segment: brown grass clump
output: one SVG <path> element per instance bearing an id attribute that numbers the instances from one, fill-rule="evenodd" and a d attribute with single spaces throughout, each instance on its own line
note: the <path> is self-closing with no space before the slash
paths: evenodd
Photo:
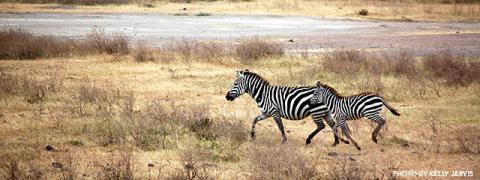
<path id="1" fill-rule="evenodd" d="M 480 129 L 476 127 L 472 126 L 465 126 L 467 127 L 460 128 L 454 132 L 454 136 L 459 146 L 459 152 L 464 153 L 480 154 L 480 134 L 478 134 L 478 133 Z"/>
<path id="2" fill-rule="evenodd" d="M 0 59 L 33 59 L 53 57 L 63 56 L 67 56 L 76 46 L 75 42 L 68 40 L 63 40 L 56 38 L 48 36 L 35 36 L 30 33 L 20 29 L 2 29 L 0 32 Z"/>
<path id="3" fill-rule="evenodd" d="M 417 61 L 416 61 L 415 57 L 411 51 L 404 49 L 400 49 L 400 51 L 397 56 L 393 56 L 393 58 L 389 58 L 390 61 L 393 61 L 394 65 L 393 70 L 396 75 L 405 75 L 409 78 L 415 78 L 419 75 L 419 71 L 420 71 L 416 64 Z"/>
<path id="4" fill-rule="evenodd" d="M 368 14 L 368 10 L 364 9 L 362 9 L 357 13 L 362 16 L 367 16 Z"/>
<path id="5" fill-rule="evenodd" d="M 177 41 L 169 44 L 163 45 L 160 49 L 162 55 L 161 60 L 165 62 L 169 62 L 179 60 L 186 62 L 191 62 L 195 61 L 204 62 L 216 63 L 220 62 L 223 58 L 227 56 L 227 52 L 225 47 L 226 46 L 220 43 L 208 42 L 202 42 L 182 40 L 183 41 Z"/>
<path id="6" fill-rule="evenodd" d="M 0 179 L 40 179 L 44 177 L 45 167 L 43 167 L 36 162 L 41 156 L 39 152 L 29 147 L 22 149 L 18 149 L 14 151 L 8 150 L 0 152 Z M 4 147 L 9 144 L 0 144 Z"/>
<path id="7" fill-rule="evenodd" d="M 127 37 L 121 34 L 114 34 L 110 36 L 105 33 L 104 30 L 94 29 L 91 34 L 89 34 L 86 40 L 86 44 L 87 44 L 99 53 L 116 54 L 127 54 L 130 52 L 130 48 L 129 41 Z"/>
<path id="8" fill-rule="evenodd" d="M 466 58 L 461 56 L 455 56 L 449 51 L 438 54 L 432 54 L 424 57 L 424 66 L 433 72 L 435 76 L 439 77 L 445 80 L 447 84 L 451 85 L 455 85 L 466 86 L 474 82 L 480 82 L 480 76 L 478 76 L 480 73 L 480 62 L 476 61 L 470 61 Z"/>
<path id="9" fill-rule="evenodd" d="M 25 98 L 23 99 L 30 104 L 41 103 L 45 101 L 47 97 L 53 95 L 62 90 L 63 86 L 63 77 L 57 73 L 49 74 L 46 78 L 42 79 L 37 79 L 29 78 L 26 76 L 20 75 L 16 75 L 9 73 L 7 73 L 0 69 L 0 94 L 1 92 L 0 99 L 7 101 L 8 103 L 8 97 L 14 95 L 21 95 Z"/>
<path id="10" fill-rule="evenodd" d="M 10 96 L 15 94 L 20 86 L 20 78 L 16 76 L 9 73 L 5 73 L 2 69 L 2 71 L 0 71 L 0 97 L 1 99 L 6 101 L 6 98 Z"/>
<path id="11" fill-rule="evenodd" d="M 97 174 L 97 179 L 101 179 L 116 180 L 120 179 L 125 180 L 131 180 L 135 179 L 134 167 L 134 156 L 132 152 L 123 151 L 118 154 L 113 154 L 108 162 L 97 162 L 97 166 L 101 169 L 100 170 Z"/>
<path id="12" fill-rule="evenodd" d="M 124 36 L 120 34 L 108 35 L 102 30 L 93 30 L 86 39 L 80 39 L 76 40 L 67 38 L 60 39 L 49 36 L 36 36 L 29 32 L 24 31 L 20 29 L 4 29 L 0 31 L 0 59 L 33 59 L 59 57 L 67 57 L 75 55 L 85 55 L 97 53 L 118 54 L 124 55 L 130 52 L 129 40 Z"/>
<path id="13" fill-rule="evenodd" d="M 366 165 L 360 163 L 354 160 L 352 160 L 348 158 L 344 158 L 337 160 L 333 160 L 333 162 L 325 169 L 330 180 L 331 179 L 344 179 L 359 180 L 364 179 L 368 176 L 370 171 L 367 169 Z"/>
<path id="14" fill-rule="evenodd" d="M 352 73 L 361 71 L 363 67 L 367 60 L 366 53 L 359 50 L 349 49 L 337 49 L 339 50 L 334 50 L 326 52 L 323 56 L 324 60 L 322 66 L 329 71 L 339 74 L 344 75 L 352 74 Z"/>
<path id="15" fill-rule="evenodd" d="M 136 62 L 151 62 L 155 61 L 156 58 L 154 52 L 155 54 L 155 50 L 147 45 L 146 46 L 145 42 L 139 42 L 133 51 L 133 57 Z"/>
<path id="16" fill-rule="evenodd" d="M 280 147 L 272 147 L 268 148 L 264 147 L 257 147 L 252 149 L 251 154 L 250 161 L 254 167 L 251 178 L 256 179 L 275 179 L 281 177 L 284 179 L 314 179 L 318 178 L 318 174 L 317 169 L 313 166 L 311 161 L 304 156 L 300 154 L 295 148 L 284 145 Z"/>
<path id="17" fill-rule="evenodd" d="M 240 62 L 249 63 L 263 58 L 272 57 L 281 57 L 285 55 L 285 50 L 280 44 L 269 39 L 264 39 L 258 37 L 254 38 L 250 38 L 241 40 L 235 45 L 234 50 L 234 55 Z"/>

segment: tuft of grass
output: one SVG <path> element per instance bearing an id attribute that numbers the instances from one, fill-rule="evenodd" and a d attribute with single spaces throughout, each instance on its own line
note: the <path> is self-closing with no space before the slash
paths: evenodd
<path id="1" fill-rule="evenodd" d="M 103 30 L 94 29 L 91 34 L 88 35 L 86 39 L 76 39 L 62 38 L 64 39 L 48 36 L 36 36 L 29 32 L 19 29 L 2 29 L 0 32 L 0 59 L 18 59 L 22 60 L 29 59 L 50 58 L 57 57 L 69 57 L 75 55 L 85 55 L 97 53 L 118 54 L 124 55 L 129 53 L 131 48 L 130 47 L 128 38 L 120 34 L 107 35 Z"/>
<path id="2" fill-rule="evenodd" d="M 233 52 L 236 59 L 243 63 L 251 63 L 258 60 L 263 59 L 261 58 L 275 57 L 277 58 L 285 55 L 285 49 L 278 43 L 270 39 L 256 37 L 254 38 L 250 38 L 239 40 L 235 46 Z"/>
<path id="3" fill-rule="evenodd" d="M 366 53 L 359 50 L 351 49 L 338 49 L 332 50 L 327 52 L 323 54 L 323 60 L 322 64 L 325 69 L 331 72 L 336 73 L 342 75 L 353 74 L 353 73 L 361 71 L 363 67 L 366 63 L 367 59 Z"/>
<path id="4" fill-rule="evenodd" d="M 326 171 L 329 179 L 344 179 L 359 180 L 367 178 L 368 174 L 370 171 L 365 165 L 347 158 L 341 158 L 343 159 L 336 160 L 328 165 L 327 164 Z"/>
<path id="5" fill-rule="evenodd" d="M 154 49 L 145 44 L 145 42 L 139 42 L 136 47 L 133 51 L 133 57 L 136 62 L 141 62 L 139 63 L 146 62 L 152 62 L 156 60 Z"/>
<path id="6" fill-rule="evenodd" d="M 480 129 L 474 126 L 465 126 L 467 127 L 458 128 L 454 133 L 454 140 L 458 143 L 459 149 L 458 147 L 458 152 L 463 153 L 480 154 L 480 135 L 476 132 L 479 132 Z"/>
<path id="7" fill-rule="evenodd" d="M 104 30 L 99 29 L 95 29 L 87 36 L 86 43 L 99 53 L 116 54 L 127 54 L 130 52 L 130 48 L 129 41 L 127 37 L 121 34 L 117 33 L 110 36 L 106 34 Z"/>
<path id="8" fill-rule="evenodd" d="M 197 14 L 194 15 L 197 16 L 208 16 L 212 15 L 209 13 L 201 12 Z"/>
<path id="9" fill-rule="evenodd" d="M 107 179 L 111 180 L 118 179 L 127 180 L 131 180 L 135 179 L 134 156 L 132 152 L 126 151 L 122 151 L 119 153 L 113 154 L 108 162 L 104 162 L 102 163 L 98 162 L 97 166 L 101 169 L 100 170 L 97 174 L 97 179 Z"/>
<path id="10" fill-rule="evenodd" d="M 466 86 L 474 82 L 480 82 L 480 76 L 478 76 L 480 72 L 480 61 L 470 61 L 466 58 L 461 56 L 455 56 L 449 51 L 447 51 L 439 54 L 435 54 L 427 55 L 424 59 L 423 64 L 428 70 L 432 71 L 434 75 L 441 78 L 445 80 L 447 84 L 451 85 L 455 85 Z"/>
<path id="11" fill-rule="evenodd" d="M 287 179 L 315 179 L 319 177 L 317 169 L 313 166 L 311 161 L 304 156 L 300 154 L 292 147 L 284 146 L 279 147 L 254 147 L 252 150 L 250 160 L 254 167 L 253 171 L 251 175 L 253 179 L 274 179 L 280 177 Z"/>
<path id="12" fill-rule="evenodd" d="M 55 57 L 61 56 L 65 56 L 69 55 L 72 50 L 77 48 L 79 46 L 74 41 L 66 39 L 64 40 L 48 36 L 35 36 L 30 33 L 20 29 L 2 29 L 0 32 L 0 59 L 33 59 Z M 83 51 L 83 49 L 79 49 L 78 51 Z"/>

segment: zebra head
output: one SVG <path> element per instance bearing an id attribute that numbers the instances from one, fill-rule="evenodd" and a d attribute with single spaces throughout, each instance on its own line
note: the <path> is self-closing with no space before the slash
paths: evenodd
<path id="1" fill-rule="evenodd" d="M 317 83 L 317 87 L 315 91 L 314 92 L 313 96 L 311 97 L 310 102 L 312 104 L 316 104 L 321 103 L 325 101 L 325 93 L 326 89 L 323 87 L 321 82 L 319 80 Z"/>
<path id="2" fill-rule="evenodd" d="M 227 92 L 226 98 L 228 101 L 232 101 L 236 98 L 242 95 L 246 92 L 246 83 L 245 72 L 248 72 L 248 69 L 244 71 L 237 71 L 236 76 L 237 79 L 234 82 L 233 86 L 229 92 Z"/>

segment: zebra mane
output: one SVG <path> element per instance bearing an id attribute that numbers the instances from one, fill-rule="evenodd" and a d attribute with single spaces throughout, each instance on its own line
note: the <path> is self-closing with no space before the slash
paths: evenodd
<path id="1" fill-rule="evenodd" d="M 330 86 L 329 85 L 318 82 L 317 85 L 320 86 L 334 94 L 335 96 L 340 97 L 344 97 L 344 96 L 338 93 L 337 90 Z"/>
<path id="2" fill-rule="evenodd" d="M 257 78 L 261 80 L 263 84 L 264 83 L 266 85 L 270 85 L 269 81 L 264 78 L 261 76 L 255 73 L 247 71 L 243 71 L 244 75 L 249 76 L 250 76 L 256 79 Z"/>
<path id="3" fill-rule="evenodd" d="M 318 82 L 317 81 L 317 85 L 322 87 L 329 91 L 338 97 L 342 98 L 349 97 L 351 97 L 349 96 L 344 96 L 338 93 L 337 90 L 330 86 L 329 85 Z M 371 92 L 362 92 L 357 94 L 351 95 L 352 96 L 356 96 L 371 95 L 375 95 L 381 97 L 383 97 L 379 95 L 379 94 Z"/>

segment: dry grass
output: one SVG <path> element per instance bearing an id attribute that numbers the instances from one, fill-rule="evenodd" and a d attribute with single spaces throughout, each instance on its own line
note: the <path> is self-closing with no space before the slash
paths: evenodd
<path id="1" fill-rule="evenodd" d="M 28 32 L 21 30 L 5 29 L 0 30 L 0 59 L 32 59 L 53 57 L 62 56 L 67 56 L 72 50 L 77 48 L 76 43 L 70 40 L 65 40 L 55 39 L 54 37 L 42 36 L 35 36 Z"/>
<path id="2" fill-rule="evenodd" d="M 91 34 L 88 35 L 86 39 L 76 39 L 78 40 L 63 38 L 61 39 L 48 36 L 36 36 L 29 32 L 24 31 L 20 29 L 2 29 L 0 32 L 0 59 L 36 59 L 43 58 L 66 57 L 70 57 L 75 55 L 80 56 L 97 53 L 118 54 L 128 54 L 130 50 L 130 46 L 127 38 L 120 34 L 107 35 L 103 30 L 94 29 Z"/>
<path id="3" fill-rule="evenodd" d="M 11 0 L 10 2 L 28 3 L 37 4 L 43 4 L 48 3 L 59 4 L 78 5 L 105 5 L 116 4 L 114 5 L 129 4 L 137 1 L 133 0 Z"/>
<path id="4" fill-rule="evenodd" d="M 234 56 L 242 62 L 246 63 L 250 63 L 261 59 L 270 57 L 277 58 L 284 56 L 285 52 L 284 48 L 279 44 L 269 39 L 264 39 L 256 37 L 257 38 L 252 38 L 241 40 L 237 44 L 234 49 Z"/>
<path id="5" fill-rule="evenodd" d="M 425 67 L 432 71 L 435 76 L 442 78 L 446 81 L 447 84 L 453 85 L 457 85 L 466 86 L 474 82 L 480 82 L 480 77 L 478 76 L 480 72 L 480 61 L 469 61 L 466 57 L 458 56 L 456 57 L 452 55 L 450 51 L 439 54 L 429 55 L 425 57 L 423 62 Z"/>
<path id="6" fill-rule="evenodd" d="M 96 178 L 100 179 L 115 180 L 121 179 L 124 180 L 131 180 L 135 179 L 135 174 L 134 157 L 132 153 L 130 152 L 123 151 L 118 154 L 119 155 L 113 154 L 111 155 L 110 160 L 106 163 L 100 163 L 96 166 L 100 168 L 100 170 L 98 173 Z"/>
<path id="7" fill-rule="evenodd" d="M 148 1 L 126 0 L 116 0 L 102 1 L 101 4 L 117 4 L 118 6 L 105 5 L 103 6 L 80 6 L 72 8 L 52 8 L 51 5 L 25 4 L 14 3 L 19 1 L 12 0 L 10 4 L 0 8 L 1 12 L 165 12 L 175 14 L 195 14 L 202 13 L 213 14 L 217 13 L 222 14 L 226 13 L 241 14 L 264 14 L 287 15 L 300 15 L 320 17 L 358 19 L 378 19 L 408 21 L 478 21 L 480 13 L 480 5 L 478 1 L 436 0 L 432 1 L 418 0 L 391 1 L 379 0 L 362 1 L 360 0 L 321 0 L 317 1 L 299 0 L 282 0 L 246 1 L 229 1 L 231 0 L 209 2 L 184 0 L 178 1 Z M 76 1 L 66 0 L 64 3 L 76 2 L 72 4 L 85 5 L 93 4 L 101 1 L 95 0 L 88 0 Z M 369 13 L 366 15 L 360 15 L 359 12 L 363 9 Z M 56 0 L 40 0 L 36 2 L 53 2 Z"/>
<path id="8" fill-rule="evenodd" d="M 314 179 L 319 178 L 318 173 L 316 168 L 310 160 L 306 158 L 297 151 L 299 150 L 293 147 L 284 146 L 280 147 L 264 147 L 252 148 L 251 153 L 250 161 L 253 165 L 252 179 L 275 179 L 279 177 L 286 179 Z"/>
<path id="9" fill-rule="evenodd" d="M 259 38 L 242 39 L 235 43 L 207 42 L 184 40 L 180 40 L 165 44 L 160 47 L 154 47 L 144 42 L 139 42 L 134 46 L 131 45 L 130 41 L 126 36 L 117 33 L 107 34 L 103 29 L 93 29 L 91 33 L 84 39 L 60 39 L 47 36 L 35 36 L 31 33 L 16 29 L 10 29 L 0 32 L 0 59 L 32 59 L 82 56 L 100 54 L 106 54 L 110 55 L 113 62 L 125 61 L 132 60 L 139 63 L 150 62 L 170 63 L 175 62 L 198 62 L 222 64 L 230 64 L 238 62 L 248 64 L 260 60 L 270 58 L 278 58 L 284 56 L 285 50 L 279 43 L 267 38 Z"/>
<path id="10" fill-rule="evenodd" d="M 154 62 L 156 59 L 155 54 L 155 50 L 148 45 L 144 42 L 139 42 L 136 47 L 133 53 L 133 57 L 136 62 L 141 62 L 139 63 L 146 62 Z"/>
<path id="11" fill-rule="evenodd" d="M 0 106 L 0 179 L 16 178 L 25 179 L 45 178 L 52 179 L 87 178 L 110 179 L 123 178 L 127 179 L 170 178 L 196 179 L 211 178 L 219 179 L 278 178 L 279 174 L 287 179 L 330 178 L 393 178 L 390 173 L 394 170 L 416 170 L 461 169 L 478 171 L 476 164 L 479 150 L 478 137 L 480 100 L 478 96 L 479 84 L 475 81 L 464 85 L 453 86 L 423 63 L 429 57 L 415 57 L 406 49 L 390 54 L 348 49 L 348 56 L 342 55 L 344 49 L 322 55 L 311 54 L 303 58 L 288 54 L 279 58 L 265 57 L 251 64 L 233 63 L 225 65 L 195 53 L 217 54 L 215 50 L 202 49 L 194 43 L 203 43 L 210 47 L 209 42 L 180 43 L 153 50 L 154 63 L 138 63 L 134 60 L 111 63 L 104 60 L 113 56 L 106 53 L 60 58 L 49 61 L 26 61 L 4 60 L 0 62 L 0 87 L 2 100 Z M 354 138 L 365 147 L 360 153 L 348 145 L 330 146 L 332 142 L 332 131 L 322 130 L 311 145 L 305 147 L 304 140 L 315 127 L 309 118 L 304 121 L 284 121 L 289 141 L 283 145 L 277 127 L 271 119 L 260 122 L 257 127 L 257 141 L 249 142 L 249 132 L 253 118 L 258 114 L 258 109 L 247 94 L 232 102 L 226 102 L 224 95 L 233 82 L 236 70 L 241 69 L 248 65 L 251 71 L 259 73 L 274 84 L 297 85 L 313 85 L 318 79 L 330 84 L 346 95 L 366 91 L 381 92 L 403 115 L 398 117 L 385 113 L 388 127 L 377 145 L 371 142 L 372 127 L 365 121 L 350 122 Z M 221 62 L 236 59 L 230 49 L 236 46 L 232 43 L 223 49 L 218 57 Z M 333 62 L 337 61 L 353 66 L 350 70 L 356 76 L 346 75 Z M 468 61 L 470 69 L 478 59 L 474 57 L 454 57 L 454 61 Z M 39 88 L 44 90 L 46 97 L 37 102 L 30 100 L 31 95 L 38 97 Z M 161 61 L 162 51 L 170 52 L 175 58 L 170 61 Z M 441 97 L 436 96 L 432 83 L 440 90 Z M 46 151 L 45 145 L 52 145 L 56 151 Z M 54 162 L 62 163 L 63 168 L 52 166 Z M 419 94 L 420 88 L 426 86 L 428 90 Z M 127 56 L 133 58 L 134 46 Z M 338 153 L 335 157 L 327 156 L 332 152 Z M 40 103 L 44 109 L 39 113 Z"/>

